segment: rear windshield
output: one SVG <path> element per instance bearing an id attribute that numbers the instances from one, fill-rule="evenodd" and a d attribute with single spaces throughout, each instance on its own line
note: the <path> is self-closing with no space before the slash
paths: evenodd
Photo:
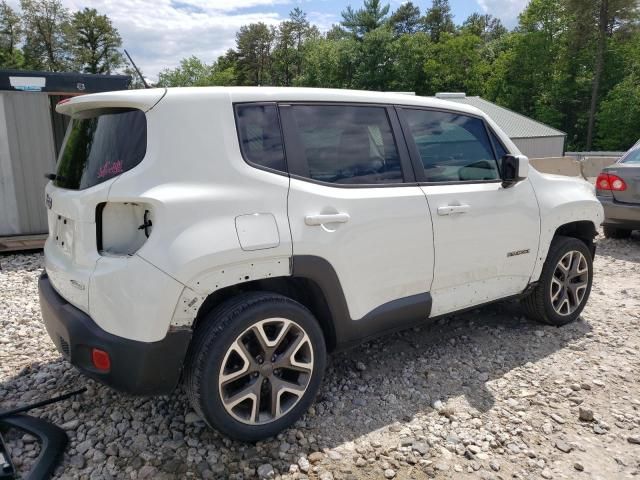
<path id="1" fill-rule="evenodd" d="M 620 161 L 620 163 L 636 164 L 640 164 L 640 145 L 636 146 L 634 146 Z"/>
<path id="2" fill-rule="evenodd" d="M 141 162 L 146 153 L 147 137 L 146 118 L 144 112 L 136 109 L 110 108 L 83 112 L 80 117 L 72 119 L 59 159 L 55 183 L 59 187 L 69 189 L 85 189 L 105 181 L 133 168 Z"/>

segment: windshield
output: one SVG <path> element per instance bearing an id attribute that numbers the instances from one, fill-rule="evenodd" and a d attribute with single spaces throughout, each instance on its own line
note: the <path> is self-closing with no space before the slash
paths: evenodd
<path id="1" fill-rule="evenodd" d="M 144 112 L 136 109 L 110 108 L 83 112 L 81 116 L 72 120 L 59 158 L 55 184 L 59 187 L 69 189 L 85 189 L 103 182 L 135 167 L 141 162 L 146 153 L 147 135 L 146 118 Z"/>
<path id="2" fill-rule="evenodd" d="M 620 161 L 620 163 L 631 164 L 640 164 L 640 145 L 638 144 L 629 151 L 624 155 Z"/>

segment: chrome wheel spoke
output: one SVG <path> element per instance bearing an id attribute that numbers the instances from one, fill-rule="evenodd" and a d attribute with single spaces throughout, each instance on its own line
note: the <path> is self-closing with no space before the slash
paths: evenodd
<path id="1" fill-rule="evenodd" d="M 282 413 L 282 403 L 284 394 L 288 394 L 295 397 L 295 404 L 303 396 L 306 390 L 306 386 L 304 387 L 275 377 L 271 381 L 271 414 L 273 418 L 279 417 Z"/>
<path id="2" fill-rule="evenodd" d="M 296 358 L 299 352 L 304 348 L 310 347 L 310 341 L 308 337 L 304 332 L 300 332 L 300 333 L 291 344 L 287 346 L 286 350 L 279 355 L 274 364 L 277 368 L 286 368 L 298 371 L 310 373 L 313 367 L 313 363 L 312 360 L 298 359 Z"/>
<path id="3" fill-rule="evenodd" d="M 291 321 L 284 319 L 275 319 L 267 323 L 268 322 L 260 322 L 252 327 L 252 331 L 265 353 L 269 352 L 276 348 L 282 340 L 283 337 L 287 334 L 292 323 Z M 275 338 L 270 338 L 266 330 L 267 326 L 272 330 L 275 328 L 277 332 Z"/>
<path id="4" fill-rule="evenodd" d="M 251 406 L 250 410 L 244 409 L 246 413 L 245 412 L 246 419 L 252 422 L 256 421 L 258 417 L 261 394 L 260 382 L 255 381 L 228 398 L 223 398 L 223 403 L 226 409 L 233 411 L 240 405 L 249 401 L 251 402 Z"/>
<path id="5" fill-rule="evenodd" d="M 563 288 L 562 282 L 555 277 L 552 278 L 551 296 L 552 302 L 555 302 L 558 298 L 562 292 Z M 554 290 L 555 288 L 555 292 L 554 294 Z"/>
<path id="6" fill-rule="evenodd" d="M 224 385 L 239 379 L 251 371 L 254 364 L 253 358 L 239 338 L 232 345 L 227 353 L 223 362 L 223 366 L 227 366 L 230 360 L 231 355 L 235 354 L 242 360 L 243 364 L 239 369 L 236 369 L 226 373 L 224 367 L 220 377 L 220 383 Z"/>

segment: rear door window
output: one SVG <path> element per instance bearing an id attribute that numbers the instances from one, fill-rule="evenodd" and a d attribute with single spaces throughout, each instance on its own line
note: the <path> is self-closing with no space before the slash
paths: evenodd
<path id="1" fill-rule="evenodd" d="M 235 109 L 236 119 L 241 152 L 247 162 L 256 166 L 283 172 L 287 171 L 280 125 L 276 104 L 238 104 Z"/>
<path id="2" fill-rule="evenodd" d="M 500 178 L 497 161 L 484 123 L 482 119 L 462 114 L 429 110 L 403 108 L 403 113 L 416 146 L 428 182 L 492 181 Z"/>
<path id="3" fill-rule="evenodd" d="M 385 107 L 334 105 L 292 105 L 291 110 L 300 145 L 308 168 L 308 177 L 313 180 L 338 184 L 377 184 L 402 183 L 403 177 L 400 159 Z"/>
<path id="4" fill-rule="evenodd" d="M 77 190 L 89 188 L 130 170 L 139 164 L 146 154 L 147 142 L 147 128 L 145 113 L 136 109 L 110 108 L 85 112 L 71 121 L 59 159 L 55 183 L 58 187 Z"/>

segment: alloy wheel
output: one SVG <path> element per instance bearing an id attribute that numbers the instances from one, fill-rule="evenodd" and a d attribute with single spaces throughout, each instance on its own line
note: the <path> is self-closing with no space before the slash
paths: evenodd
<path id="1" fill-rule="evenodd" d="M 552 305 L 556 313 L 563 316 L 569 315 L 576 311 L 583 300 L 587 289 L 589 278 L 589 269 L 587 261 L 584 255 L 581 252 L 573 250 L 566 253 L 559 261 L 554 270 L 551 282 L 550 291 Z"/>
<path id="2" fill-rule="evenodd" d="M 313 347 L 309 337 L 302 327 L 292 320 L 281 318 L 271 318 L 257 322 L 240 334 L 229 348 L 224 357 L 219 376 L 219 394 L 225 409 L 230 415 L 240 422 L 253 425 L 270 423 L 280 418 L 292 409 L 305 394 L 313 371 Z"/>

